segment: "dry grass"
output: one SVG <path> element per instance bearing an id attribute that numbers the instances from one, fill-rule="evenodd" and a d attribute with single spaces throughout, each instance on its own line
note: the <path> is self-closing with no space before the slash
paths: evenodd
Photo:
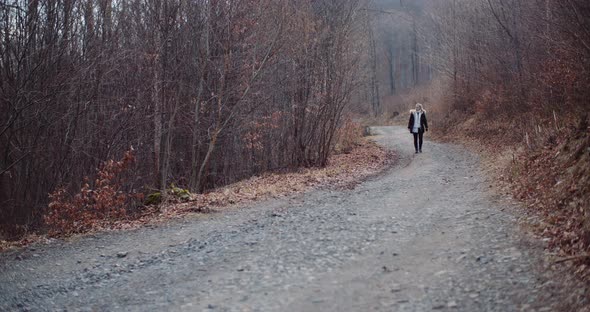
<path id="1" fill-rule="evenodd" d="M 551 238 L 550 247 L 562 257 L 572 257 L 572 262 L 579 255 L 587 254 L 590 250 L 590 135 L 587 125 L 582 128 L 562 130 L 561 135 L 540 147 L 527 153 L 521 153 L 507 169 L 506 181 L 514 186 L 513 191 L 514 196 L 526 203 L 528 207 L 542 215 L 546 223 L 539 228 L 543 235 Z M 579 257 L 580 271 L 585 273 L 587 278 L 590 278 L 590 270 L 586 270 L 590 263 L 586 257 Z"/>

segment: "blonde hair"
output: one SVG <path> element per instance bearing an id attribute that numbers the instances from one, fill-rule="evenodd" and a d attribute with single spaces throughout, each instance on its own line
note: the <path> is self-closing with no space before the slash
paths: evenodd
<path id="1" fill-rule="evenodd" d="M 421 103 L 416 103 L 416 110 L 418 111 L 422 111 L 423 109 L 423 107 Z"/>

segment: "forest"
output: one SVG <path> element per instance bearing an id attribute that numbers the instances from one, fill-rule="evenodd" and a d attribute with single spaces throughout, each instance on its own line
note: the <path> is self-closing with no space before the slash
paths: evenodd
<path id="1" fill-rule="evenodd" d="M 0 135 L 0 218 L 3 225 L 35 226 L 41 222 L 49 203 L 60 203 L 60 209 L 83 210 L 91 206 L 103 214 L 114 214 L 141 204 L 146 195 L 158 193 L 164 198 L 171 185 L 198 193 L 267 171 L 326 165 L 347 104 L 362 97 L 360 85 L 364 83 L 366 16 L 362 11 L 363 1 L 207 1 L 164 0 L 144 1 L 81 0 L 19 1 L 3 0 L 0 5 L 1 57 L 0 107 L 2 111 Z"/>
<path id="2" fill-rule="evenodd" d="M 353 119 L 380 122 L 403 118 L 415 102 L 425 103 L 434 130 L 442 137 L 475 141 L 488 148 L 485 153 L 510 151 L 512 159 L 502 176 L 523 201 L 563 212 L 555 226 L 568 236 L 567 246 L 590 247 L 589 168 L 587 115 L 590 96 L 590 2 L 583 0 L 317 0 L 224 0 L 1 0 L 0 7 L 0 220 L 3 233 L 10 237 L 92 212 L 96 217 L 121 217 L 128 211 L 140 209 L 147 200 L 159 202 L 178 190 L 199 194 L 266 172 L 327 166 L 343 128 Z"/>

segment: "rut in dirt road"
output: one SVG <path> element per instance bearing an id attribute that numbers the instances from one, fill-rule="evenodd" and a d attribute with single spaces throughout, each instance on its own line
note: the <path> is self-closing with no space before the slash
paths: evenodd
<path id="1" fill-rule="evenodd" d="M 286 199 L 273 200 L 209 216 L 196 216 L 181 222 L 133 231 L 88 236 L 73 242 L 56 243 L 0 255 L 0 310 L 67 311 L 363 311 L 423 311 L 442 310 L 465 311 L 551 311 L 563 306 L 569 290 L 553 282 L 543 266 L 543 252 L 541 244 L 519 231 L 509 203 L 489 194 L 489 187 L 478 170 L 478 158 L 456 146 L 425 141 L 423 154 L 413 155 L 412 136 L 400 127 L 374 128 L 378 135 L 375 140 L 400 154 L 397 166 L 351 190 L 322 190 Z"/>

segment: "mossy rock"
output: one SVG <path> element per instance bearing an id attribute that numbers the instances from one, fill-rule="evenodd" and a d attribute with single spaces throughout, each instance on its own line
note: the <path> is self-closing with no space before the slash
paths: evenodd
<path id="1" fill-rule="evenodd" d="M 173 185 L 171 185 L 171 187 L 169 191 L 169 193 L 182 201 L 187 201 L 191 199 L 191 194 L 189 190 L 180 188 Z"/>
<path id="2" fill-rule="evenodd" d="M 171 185 L 167 192 L 168 195 L 173 197 L 181 201 L 189 201 L 192 195 L 188 189 L 184 189 Z M 145 202 L 145 205 L 159 205 L 162 201 L 162 196 L 161 192 L 155 192 L 148 195 Z"/>
<path id="3" fill-rule="evenodd" d="M 162 200 L 162 196 L 160 192 L 154 192 L 156 193 L 152 193 L 147 196 L 145 203 L 146 206 L 151 205 L 155 205 L 160 204 Z"/>

